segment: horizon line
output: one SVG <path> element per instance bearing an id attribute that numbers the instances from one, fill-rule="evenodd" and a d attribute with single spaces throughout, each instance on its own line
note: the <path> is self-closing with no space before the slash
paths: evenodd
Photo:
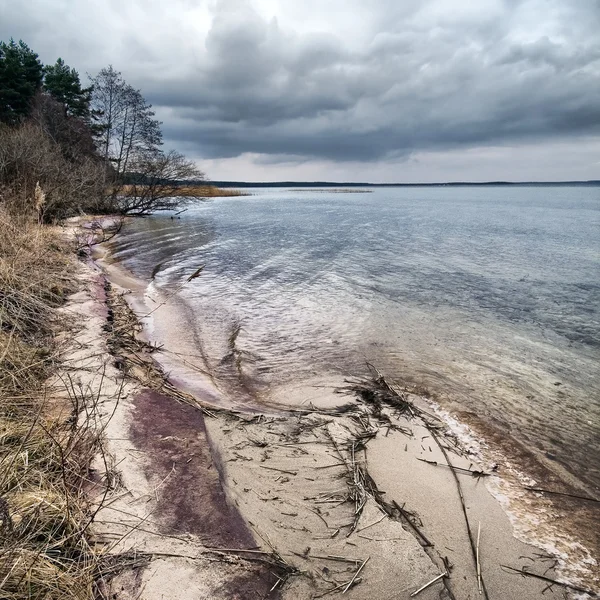
<path id="1" fill-rule="evenodd" d="M 206 183 L 221 186 L 240 186 L 238 187 L 251 186 L 255 187 L 264 186 L 317 186 L 375 187 L 396 187 L 457 186 L 530 185 L 600 185 L 600 179 L 593 179 L 591 180 L 572 180 L 550 181 L 506 181 L 502 180 L 481 182 L 469 181 L 427 182 L 397 182 L 389 183 L 355 182 L 317 181 L 298 181 L 290 180 L 268 181 L 218 180 L 206 180 Z"/>

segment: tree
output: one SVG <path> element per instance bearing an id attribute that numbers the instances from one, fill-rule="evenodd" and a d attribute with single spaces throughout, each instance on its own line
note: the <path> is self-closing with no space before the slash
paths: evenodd
<path id="1" fill-rule="evenodd" d="M 60 150 L 63 156 L 69 161 L 77 163 L 88 158 L 94 159 L 99 165 L 103 162 L 97 154 L 93 137 L 89 122 L 83 118 L 68 114 L 63 103 L 57 100 L 49 94 L 40 90 L 34 100 L 30 119 L 38 124 L 48 137 L 52 139 Z"/>
<path id="2" fill-rule="evenodd" d="M 193 179 L 201 180 L 204 176 L 195 164 L 176 152 L 163 153 L 161 149 L 162 141 L 161 123 L 155 118 L 155 113 L 140 92 L 125 82 L 120 74 L 110 65 L 92 79 L 92 108 L 95 120 L 97 146 L 106 163 L 106 182 L 111 191 L 114 201 L 123 212 L 142 214 L 174 207 L 181 199 L 175 200 L 178 181 Z"/>
<path id="3" fill-rule="evenodd" d="M 181 183 L 186 182 L 197 183 L 205 179 L 204 173 L 197 167 L 195 163 L 176 151 L 166 152 L 158 151 L 154 154 L 148 155 L 135 162 L 135 172 L 129 173 L 127 179 L 128 183 L 121 188 L 120 201 L 121 210 L 129 214 L 143 215 L 162 210 L 171 210 L 190 200 L 203 197 L 202 190 L 198 185 L 185 186 L 185 197 L 181 197 L 183 190 Z"/>
<path id="4" fill-rule="evenodd" d="M 64 105 L 67 115 L 87 119 L 90 115 L 90 105 L 92 88 L 82 88 L 78 73 L 75 69 L 71 68 L 59 57 L 54 65 L 44 67 L 44 88 L 54 99 Z"/>
<path id="5" fill-rule="evenodd" d="M 25 117 L 29 115 L 32 101 L 41 85 L 43 77 L 43 67 L 37 55 L 21 40 L 17 43 L 12 38 L 9 43 L 0 42 L 0 121 L 13 125 L 19 122 Z"/>
<path id="6" fill-rule="evenodd" d="M 107 162 L 111 163 L 117 179 L 116 183 L 122 183 L 125 175 L 133 162 L 138 161 L 145 156 L 154 154 L 162 143 L 161 123 L 156 119 L 151 105 L 146 102 L 140 91 L 135 89 L 124 81 L 120 72 L 115 71 L 113 66 L 104 69 L 93 79 L 92 106 L 95 115 L 98 150 Z"/>

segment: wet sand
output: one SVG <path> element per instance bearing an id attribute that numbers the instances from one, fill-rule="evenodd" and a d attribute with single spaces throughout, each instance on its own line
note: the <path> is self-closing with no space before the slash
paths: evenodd
<path id="1" fill-rule="evenodd" d="M 469 448 L 448 427 L 440 425 L 441 444 L 434 443 L 430 429 L 417 418 L 409 418 L 388 407 L 376 414 L 354 396 L 335 394 L 332 381 L 326 407 L 353 403 L 352 413 L 329 413 L 327 408 L 312 408 L 300 400 L 303 391 L 297 387 L 281 407 L 250 405 L 247 400 L 228 399 L 215 382 L 194 367 L 193 358 L 181 362 L 171 381 L 184 382 L 201 402 L 217 408 L 204 418 L 198 410 L 148 389 L 132 378 L 107 425 L 108 446 L 122 483 L 113 490 L 114 498 L 100 514 L 98 531 L 107 537 L 127 536 L 111 548 L 150 554 L 149 564 L 118 579 L 133 597 L 252 598 L 252 585 L 264 597 L 315 598 L 347 590 L 347 598 L 406 598 L 442 573 L 449 574 L 417 594 L 419 598 L 494 598 L 553 598 L 563 598 L 564 589 L 533 578 L 521 576 L 502 567 L 525 568 L 552 578 L 574 577 L 573 571 L 551 569 L 558 563 L 544 551 L 516 539 L 510 518 L 488 489 L 501 490 L 503 483 L 477 449 Z M 152 309 L 155 323 L 169 304 L 157 310 L 144 297 L 146 286 L 100 256 L 99 261 L 113 283 L 141 318 Z M 230 548 L 232 544 L 281 556 L 288 568 L 280 583 L 267 568 L 248 562 L 242 551 L 216 561 L 208 556 L 211 547 Z M 90 288 L 88 314 L 102 315 L 103 300 L 96 287 Z M 159 363 L 176 367 L 182 348 L 168 348 L 159 353 Z M 483 479 L 442 466 L 450 455 L 454 466 L 491 474 Z M 478 537 L 479 578 L 472 543 Z M 297 399 L 302 412 L 291 411 L 290 398 Z M 424 400 L 415 396 L 409 400 L 430 410 Z M 459 447 L 446 457 L 442 448 Z M 306 387 L 305 398 L 314 394 L 314 388 Z M 105 364 L 115 362 L 105 351 Z M 152 327 L 143 334 L 152 339 Z M 174 581 L 190 582 L 188 588 Z"/>

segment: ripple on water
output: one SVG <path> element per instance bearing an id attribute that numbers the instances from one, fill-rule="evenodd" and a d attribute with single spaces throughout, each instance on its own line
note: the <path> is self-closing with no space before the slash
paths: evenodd
<path id="1" fill-rule="evenodd" d="M 115 256 L 142 278 L 154 274 L 157 291 L 169 295 L 201 264 L 207 265 L 201 277 L 183 286 L 170 310 L 182 314 L 165 334 L 177 345 L 189 344 L 190 352 L 200 344 L 206 365 L 232 394 L 250 393 L 282 400 L 305 381 L 365 373 L 365 360 L 376 364 L 391 377 L 416 382 L 432 390 L 451 409 L 468 411 L 504 430 L 592 490 L 600 487 L 600 251 L 597 233 L 600 222 L 600 188 L 493 187 L 489 188 L 378 188 L 371 194 L 310 194 L 277 190 L 258 191 L 252 198 L 227 198 L 188 210 L 180 220 L 162 216 L 132 222 L 114 244 Z M 232 354 L 231 333 L 239 324 L 239 328 Z"/>

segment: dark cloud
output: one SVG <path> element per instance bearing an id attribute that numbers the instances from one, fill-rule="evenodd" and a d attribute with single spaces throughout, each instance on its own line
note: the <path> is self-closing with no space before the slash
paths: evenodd
<path id="1" fill-rule="evenodd" d="M 398 159 L 417 152 L 552 140 L 600 134 L 600 8 L 596 0 L 483 0 L 467 4 L 464 0 L 308 2 L 300 3 L 282 0 L 276 5 L 258 0 L 218 0 L 212 3 L 188 1 L 169 4 L 149 0 L 126 11 L 116 2 L 96 14 L 95 26 L 78 27 L 77 18 L 85 19 L 85 10 L 61 20 L 61 14 L 89 2 L 64 1 L 61 8 L 49 0 L 26 3 L 17 11 L 10 0 L 0 0 L 0 37 L 23 37 L 38 51 L 67 55 L 59 47 L 75 51 L 65 58 L 81 70 L 92 70 L 112 61 L 152 101 L 163 121 L 168 143 L 194 149 L 199 158 L 229 158 L 248 153 L 265 155 L 273 160 L 325 159 L 335 161 L 366 161 Z M 308 27 L 299 19 L 304 5 Z"/>

